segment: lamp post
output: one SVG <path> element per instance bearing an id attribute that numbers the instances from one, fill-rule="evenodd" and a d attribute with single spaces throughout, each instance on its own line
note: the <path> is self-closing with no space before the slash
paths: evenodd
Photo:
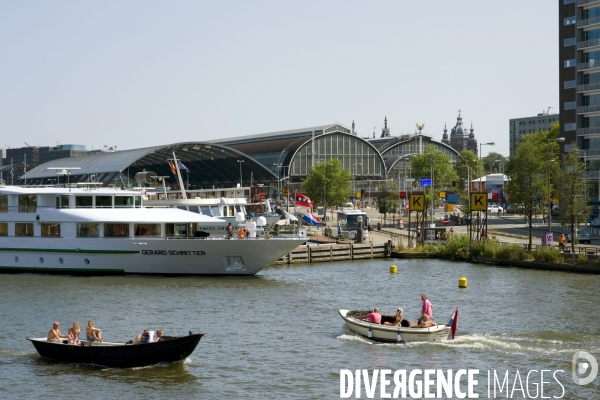
<path id="1" fill-rule="evenodd" d="M 558 137 L 560 138 L 549 139 L 547 140 L 548 146 L 548 152 L 547 156 L 548 164 L 547 177 L 548 199 L 548 233 L 552 233 L 551 226 L 551 208 L 552 204 L 550 190 L 550 158 L 551 154 L 550 149 L 550 142 L 555 141 L 560 143 L 565 141 L 565 137 Z"/>
<path id="2" fill-rule="evenodd" d="M 356 209 L 356 190 L 355 181 L 357 169 L 356 167 L 360 165 L 361 167 L 362 165 L 362 163 L 356 163 L 358 164 L 354 164 L 353 183 L 353 199 L 354 209 Z"/>
<path id="3" fill-rule="evenodd" d="M 482 147 L 483 145 L 487 145 L 494 146 L 495 144 L 495 142 L 490 142 L 486 143 L 480 143 L 480 149 L 479 154 L 480 164 L 479 169 L 480 167 L 479 175 L 480 175 L 478 187 L 478 188 L 481 193 L 483 188 L 482 185 L 482 179 L 483 175 L 481 170 L 482 166 L 481 164 L 482 156 Z M 484 173 L 486 172 L 484 171 L 483 171 Z"/>
<path id="4" fill-rule="evenodd" d="M 243 186 L 242 181 L 242 163 L 244 163 L 244 160 L 237 160 L 238 164 L 239 162 L 240 170 L 240 187 L 242 187 Z"/>

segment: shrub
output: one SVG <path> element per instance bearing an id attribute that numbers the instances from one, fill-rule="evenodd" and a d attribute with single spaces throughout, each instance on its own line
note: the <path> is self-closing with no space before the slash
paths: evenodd
<path id="1" fill-rule="evenodd" d="M 456 234 L 451 237 L 447 242 L 445 246 L 440 249 L 442 254 L 447 257 L 457 259 L 468 260 L 469 258 L 470 250 L 469 239 L 468 235 L 462 235 Z"/>
<path id="2" fill-rule="evenodd" d="M 563 258 L 560 249 L 556 247 L 545 247 L 541 248 L 538 248 L 531 253 L 535 261 L 555 263 L 563 263 Z"/>
<path id="3" fill-rule="evenodd" d="M 513 243 L 513 244 L 504 245 L 498 246 L 497 252 L 495 257 L 501 259 L 516 260 L 527 260 L 532 258 L 527 252 L 521 245 Z"/>
<path id="4" fill-rule="evenodd" d="M 402 241 L 400 240 L 396 247 L 394 249 L 395 252 L 401 252 L 405 250 L 405 247 Z"/>
<path id="5" fill-rule="evenodd" d="M 577 259 L 576 263 L 579 264 L 586 264 L 588 260 L 588 258 L 586 254 L 584 253 L 579 253 L 577 257 Z"/>

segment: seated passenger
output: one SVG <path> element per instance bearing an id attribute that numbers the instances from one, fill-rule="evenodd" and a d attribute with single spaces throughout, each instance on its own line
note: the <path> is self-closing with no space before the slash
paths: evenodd
<path id="1" fill-rule="evenodd" d="M 427 314 L 423 314 L 421 317 L 422 322 L 416 326 L 412 327 L 415 328 L 424 328 L 428 327 L 437 326 L 437 324 L 429 319 L 429 317 Z"/>
<path id="2" fill-rule="evenodd" d="M 238 239 L 242 240 L 245 239 L 245 233 L 244 229 L 240 227 L 238 231 Z"/>
<path id="3" fill-rule="evenodd" d="M 53 327 L 49 332 L 47 337 L 47 341 L 52 342 L 56 342 L 60 343 L 62 342 L 61 338 L 68 338 L 68 336 L 66 335 L 62 335 L 60 332 L 59 328 L 60 324 L 57 322 L 53 322 Z"/>
<path id="4" fill-rule="evenodd" d="M 94 324 L 93 320 L 89 320 L 88 325 L 86 329 L 86 340 L 89 342 L 103 342 L 102 332 L 100 329 L 96 328 L 93 326 Z"/>
<path id="5" fill-rule="evenodd" d="M 367 319 L 369 319 L 371 323 L 381 324 L 381 314 L 379 313 L 379 309 L 376 307 L 369 315 L 368 313 Z"/>
<path id="6" fill-rule="evenodd" d="M 164 340 L 163 337 L 164 337 L 164 333 L 163 329 L 158 329 L 156 332 L 156 337 L 157 335 L 155 342 L 158 342 Z"/>
<path id="7" fill-rule="evenodd" d="M 69 329 L 67 334 L 68 338 L 68 344 L 77 345 L 80 343 L 79 337 L 80 333 L 80 327 L 78 323 L 79 322 L 74 322 L 72 328 Z"/>
<path id="8" fill-rule="evenodd" d="M 391 323 L 389 322 L 384 322 L 384 325 L 393 326 L 399 326 L 403 320 L 403 312 L 402 308 L 398 308 L 397 310 L 396 317 L 395 321 Z"/>
<path id="9" fill-rule="evenodd" d="M 133 344 L 135 345 L 139 344 L 150 343 L 155 341 L 154 338 L 154 332 L 153 330 L 145 329 L 142 334 L 138 334 L 135 339 Z"/>

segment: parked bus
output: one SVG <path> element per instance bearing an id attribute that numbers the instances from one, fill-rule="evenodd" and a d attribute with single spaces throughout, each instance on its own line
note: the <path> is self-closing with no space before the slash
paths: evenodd
<path id="1" fill-rule="evenodd" d="M 363 241 L 366 241 L 368 237 L 368 218 L 365 212 L 359 210 L 355 210 L 350 209 L 346 210 L 341 210 L 337 212 L 337 225 L 342 227 L 342 236 L 346 236 L 353 240 L 357 240 L 358 222 L 358 217 L 362 217 Z"/>

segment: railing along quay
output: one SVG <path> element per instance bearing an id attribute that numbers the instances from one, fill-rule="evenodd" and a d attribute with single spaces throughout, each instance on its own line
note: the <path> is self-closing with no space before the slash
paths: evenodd
<path id="1" fill-rule="evenodd" d="M 324 262 L 365 259 L 384 258 L 391 256 L 392 244 L 388 242 L 387 243 L 377 244 L 370 243 L 366 244 L 347 243 L 339 244 L 326 244 L 305 246 L 301 246 L 279 259 L 275 264 L 280 264 Z"/>

